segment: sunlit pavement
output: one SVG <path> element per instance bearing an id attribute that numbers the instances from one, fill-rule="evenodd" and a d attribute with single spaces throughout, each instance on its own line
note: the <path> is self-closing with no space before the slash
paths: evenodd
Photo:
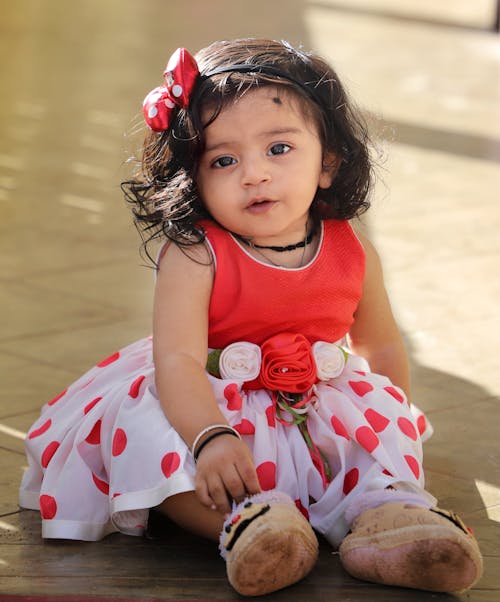
<path id="1" fill-rule="evenodd" d="M 224 565 L 213 546 L 170 529 L 159 542 L 114 535 L 99 543 L 41 542 L 38 513 L 18 510 L 17 489 L 25 462 L 22 438 L 44 403 L 101 358 L 150 331 L 153 275 L 138 255 L 139 242 L 118 186 L 132 167 L 126 160 L 138 150 L 143 127 L 139 114 L 143 94 L 159 83 L 166 59 L 178 45 L 194 51 L 215 39 L 248 36 L 283 38 L 316 50 L 332 61 L 379 136 L 379 181 L 366 226 L 381 252 L 394 308 L 406 337 L 412 359 L 414 400 L 428 413 L 436 432 L 426 446 L 427 485 L 443 506 L 459 512 L 476 533 L 485 556 L 486 574 L 473 591 L 452 599 L 482 602 L 500 600 L 500 373 L 498 369 L 500 224 L 500 37 L 492 31 L 496 4 L 491 0 L 437 2 L 402 0 L 263 1 L 87 0 L 16 0 L 0 8 L 0 303 L 2 318 L 0 333 L 0 595 L 1 601 L 17 595 L 71 598 L 67 595 L 160 599 L 237 599 L 225 580 Z M 343 574 L 337 559 L 324 544 L 317 567 L 303 583 L 268 597 L 273 600 L 432 600 L 434 595 L 363 584 Z"/>

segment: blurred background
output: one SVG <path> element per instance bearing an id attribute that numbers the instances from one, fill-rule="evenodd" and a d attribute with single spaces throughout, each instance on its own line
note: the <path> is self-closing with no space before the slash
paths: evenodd
<path id="1" fill-rule="evenodd" d="M 437 432 L 426 446 L 427 485 L 443 506 L 459 510 L 478 532 L 489 567 L 500 567 L 500 454 L 498 441 L 500 373 L 498 368 L 500 224 L 500 45 L 497 0 L 255 0 L 251 2 L 156 0 L 0 0 L 0 480 L 0 593 L 66 592 L 65 570 L 43 564 L 37 516 L 17 508 L 17 488 L 25 462 L 22 438 L 44 403 L 104 356 L 150 332 L 153 274 L 139 255 L 139 239 L 118 186 L 131 172 L 130 157 L 139 152 L 144 129 L 140 114 L 142 98 L 160 82 L 167 57 L 180 45 L 194 52 L 216 39 L 253 36 L 279 38 L 318 52 L 332 62 L 354 99 L 370 119 L 379 147 L 379 176 L 371 210 L 363 220 L 383 258 L 387 284 L 400 325 L 406 337 L 412 361 L 414 401 L 427 412 Z M 320 571 L 316 577 L 324 587 L 343 587 L 350 581 L 333 581 Z M 482 589 L 500 595 L 500 580 L 491 578 Z M 68 548 L 51 548 L 51 553 L 59 558 Z"/>

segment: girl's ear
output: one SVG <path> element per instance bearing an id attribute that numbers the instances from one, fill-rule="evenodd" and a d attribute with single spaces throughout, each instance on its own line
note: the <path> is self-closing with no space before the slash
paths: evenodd
<path id="1" fill-rule="evenodd" d="M 341 163 L 341 162 L 333 152 L 326 152 L 323 158 L 322 169 L 320 175 L 318 185 L 320 189 L 325 189 L 329 188 L 332 184 L 336 176 Z"/>

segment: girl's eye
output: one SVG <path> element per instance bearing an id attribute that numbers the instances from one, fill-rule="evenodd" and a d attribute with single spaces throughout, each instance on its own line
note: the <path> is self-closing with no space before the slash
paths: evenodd
<path id="1" fill-rule="evenodd" d="M 269 151 L 269 154 L 274 155 L 279 155 L 284 154 L 290 151 L 291 147 L 288 145 L 284 143 L 277 143 L 272 146 Z"/>
<path id="2" fill-rule="evenodd" d="M 212 163 L 212 167 L 218 168 L 222 168 L 227 167 L 234 164 L 235 163 L 235 159 L 229 156 L 224 156 L 219 158 Z"/>

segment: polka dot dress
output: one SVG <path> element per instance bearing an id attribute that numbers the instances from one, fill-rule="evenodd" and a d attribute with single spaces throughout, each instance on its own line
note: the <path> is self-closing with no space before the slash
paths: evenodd
<path id="1" fill-rule="evenodd" d="M 189 449 L 167 420 L 156 394 L 151 338 L 144 338 L 110 355 L 43 407 L 39 420 L 29 430 L 26 443 L 29 466 L 20 485 L 20 506 L 40 510 L 42 518 L 43 537 L 96 540 L 115 530 L 139 536 L 146 528 L 149 511 L 168 497 L 194 489 L 195 466 Z M 364 359 L 348 354 L 347 362 L 336 377 L 315 383 L 306 406 L 308 420 L 301 426 L 290 423 L 290 412 L 277 410 L 276 393 L 264 388 L 252 390 L 241 381 L 207 375 L 223 415 L 251 449 L 262 490 L 278 489 L 288 494 L 317 530 L 342 538 L 349 529 L 343 517 L 351 504 L 366 492 L 390 487 L 425 497 L 422 464 L 422 441 L 433 432 L 422 413 L 410 407 L 402 391 L 383 376 L 371 373 Z M 322 223 L 317 255 L 308 265 L 296 270 L 283 270 L 257 262 L 245 252 L 229 234 L 212 223 L 203 223 L 216 266 L 209 316 L 209 345 L 214 349 L 226 348 L 238 340 L 260 345 L 277 333 L 299 333 L 309 341 L 322 341 L 325 332 L 329 332 L 328 341 L 339 341 L 349 331 L 361 292 L 364 273 L 364 253 L 348 222 L 329 220 Z"/>
<path id="2" fill-rule="evenodd" d="M 155 391 L 151 338 L 144 338 L 105 359 L 43 407 L 40 418 L 29 431 L 26 442 L 29 465 L 21 484 L 20 501 L 22 507 L 41 510 L 43 537 L 96 540 L 114 531 L 135 535 L 142 534 L 147 524 L 148 510 L 170 496 L 193 489 L 195 468 L 190 451 L 164 415 Z M 277 416 L 272 393 L 266 390 L 246 391 L 240 383 L 208 376 L 222 412 L 253 452 L 258 477 L 263 490 L 277 488 L 289 494 L 303 513 L 320 531 L 341 518 L 349 501 L 361 491 L 393 485 L 419 490 L 423 487 L 421 440 L 432 432 L 423 414 L 409 407 L 403 393 L 385 377 L 368 372 L 364 360 L 351 355 L 339 377 L 314 385 L 312 398 L 308 406 L 307 429 L 332 471 L 327 484 L 300 431 Z"/>

